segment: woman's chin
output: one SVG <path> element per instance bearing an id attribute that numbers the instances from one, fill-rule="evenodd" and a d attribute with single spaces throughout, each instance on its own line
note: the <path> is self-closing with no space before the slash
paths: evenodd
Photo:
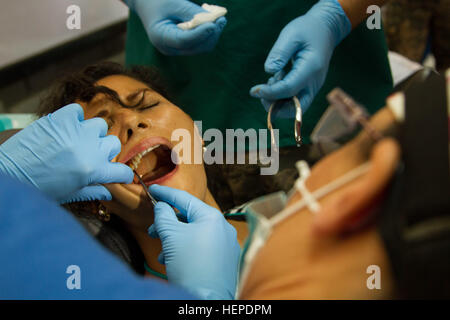
<path id="1" fill-rule="evenodd" d="M 130 231 L 133 230 L 142 233 L 146 233 L 149 227 L 153 222 L 154 214 L 152 205 L 149 201 L 144 191 L 140 185 L 110 184 L 106 186 L 111 193 L 113 198 L 113 201 L 101 201 L 111 213 L 116 215 L 122 219 Z"/>
<path id="2" fill-rule="evenodd" d="M 153 207 L 148 198 L 145 191 L 141 185 L 135 184 L 109 184 L 105 186 L 110 192 L 112 196 L 113 200 L 109 204 L 110 206 L 113 205 L 116 207 L 116 212 L 119 206 L 121 211 L 127 211 L 125 212 L 120 212 L 120 215 L 125 214 L 135 214 L 136 212 L 149 213 L 149 212 L 153 213 Z"/>

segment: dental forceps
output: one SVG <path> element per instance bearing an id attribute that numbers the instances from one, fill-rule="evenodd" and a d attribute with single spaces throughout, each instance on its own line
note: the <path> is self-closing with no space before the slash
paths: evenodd
<path id="1" fill-rule="evenodd" d="M 298 148 L 302 145 L 302 138 L 301 134 L 302 120 L 302 112 L 301 105 L 299 99 L 295 96 L 292 97 L 294 104 L 295 108 L 294 131 L 294 137 Z M 270 130 L 272 147 L 277 150 L 276 142 L 275 140 L 272 122 L 272 116 L 273 110 L 278 101 L 274 101 L 271 105 L 268 112 L 267 125 L 268 129 Z"/>
<path id="2" fill-rule="evenodd" d="M 141 184 L 145 191 L 150 201 L 153 205 L 154 207 L 157 203 L 157 200 L 152 196 L 148 190 L 148 188 L 145 184 L 141 177 L 139 175 L 134 169 L 133 171 L 134 173 L 137 177 L 140 184 Z"/>

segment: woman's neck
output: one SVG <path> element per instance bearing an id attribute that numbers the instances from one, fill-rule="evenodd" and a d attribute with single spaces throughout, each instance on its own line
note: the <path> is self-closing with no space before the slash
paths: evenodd
<path id="1" fill-rule="evenodd" d="M 205 197 L 205 199 L 203 201 L 207 204 L 221 211 L 221 210 L 214 198 L 210 192 L 208 188 Z"/>

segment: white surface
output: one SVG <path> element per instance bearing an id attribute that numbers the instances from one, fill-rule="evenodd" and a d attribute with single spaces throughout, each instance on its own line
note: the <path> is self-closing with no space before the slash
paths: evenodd
<path id="1" fill-rule="evenodd" d="M 25 114 L 0 114 L 0 123 L 3 119 L 8 120 L 7 123 L 10 121 L 12 125 L 12 129 L 20 129 L 24 128 L 29 125 L 33 122 L 38 118 L 36 114 L 27 113 Z"/>
<path id="2" fill-rule="evenodd" d="M 208 22 L 212 22 L 223 16 L 227 14 L 227 9 L 221 6 L 211 5 L 204 3 L 201 7 L 208 12 L 202 12 L 195 15 L 192 20 L 186 22 L 180 23 L 176 26 L 184 30 L 192 29 L 200 25 Z"/>
<path id="3" fill-rule="evenodd" d="M 128 18 L 128 9 L 120 0 L 0 0 L 0 68 L 2 68 L 48 50 L 96 31 Z M 66 26 L 66 21 L 69 16 L 66 12 L 67 7 L 71 5 L 78 5 L 81 10 L 81 30 L 69 30 Z"/>
<path id="4" fill-rule="evenodd" d="M 405 100 L 404 93 L 402 92 L 398 92 L 388 97 L 387 101 L 387 105 L 394 115 L 395 118 L 397 122 L 404 122 L 405 116 Z"/>
<path id="5" fill-rule="evenodd" d="M 389 51 L 388 56 L 394 83 L 394 86 L 415 72 L 423 68 L 424 67 L 420 64 L 410 60 L 403 56 L 395 52 Z"/>

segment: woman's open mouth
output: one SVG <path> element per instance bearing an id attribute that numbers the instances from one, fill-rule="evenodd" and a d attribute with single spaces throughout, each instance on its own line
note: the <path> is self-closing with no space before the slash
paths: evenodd
<path id="1" fill-rule="evenodd" d="M 165 139 L 156 139 L 160 141 L 155 141 L 155 139 L 149 139 L 149 141 L 145 141 L 137 146 L 137 148 L 132 148 L 135 150 L 135 154 L 125 163 L 138 174 L 147 186 L 152 184 L 159 183 L 171 177 L 175 173 L 177 166 L 171 159 L 172 151 L 168 142 L 166 143 Z M 136 177 L 132 183 L 139 183 Z"/>

